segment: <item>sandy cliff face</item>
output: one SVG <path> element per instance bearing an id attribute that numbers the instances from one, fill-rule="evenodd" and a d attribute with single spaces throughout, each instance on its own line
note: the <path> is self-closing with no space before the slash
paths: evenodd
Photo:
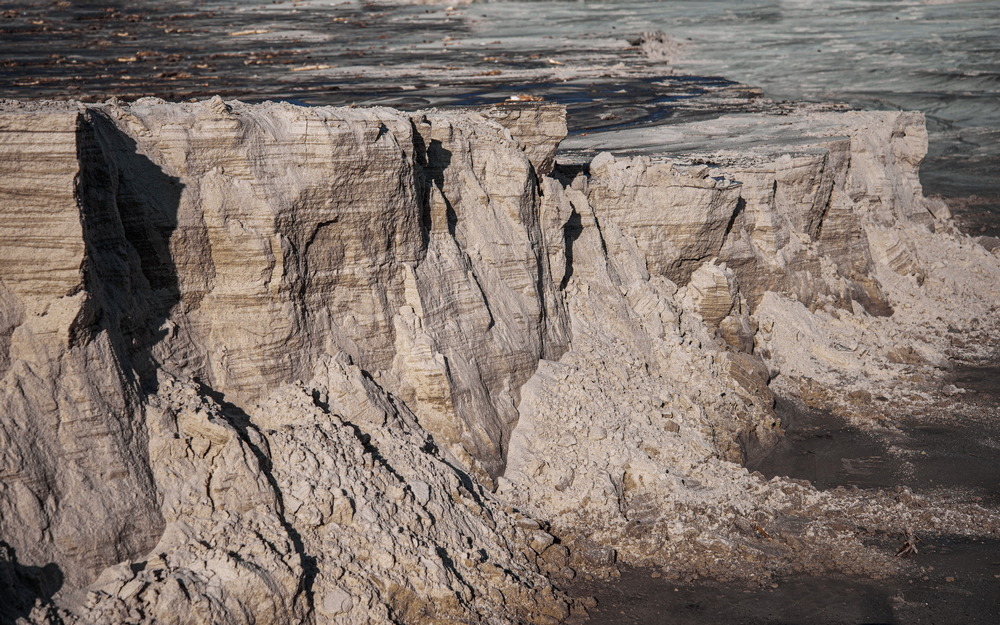
<path id="1" fill-rule="evenodd" d="M 856 498 L 813 491 L 791 483 L 764 485 L 739 464 L 781 435 L 773 411 L 773 389 L 794 397 L 811 396 L 818 404 L 854 416 L 866 426 L 887 416 L 871 404 L 873 394 L 905 395 L 908 364 L 945 365 L 948 327 L 997 324 L 997 285 L 977 282 L 985 275 L 998 277 L 996 258 L 966 237 L 950 234 L 940 205 L 922 196 L 916 172 L 927 143 L 921 115 L 906 113 L 815 114 L 721 118 L 692 131 L 735 135 L 746 123 L 794 128 L 794 141 L 776 139 L 758 151 L 720 150 L 683 159 L 617 158 L 603 152 L 581 174 L 563 170 L 565 179 L 546 188 L 543 209 L 565 223 L 565 247 L 554 249 L 553 267 L 566 265 L 564 294 L 571 321 L 572 348 L 556 361 L 543 361 L 524 389 L 500 494 L 551 520 L 558 533 L 574 537 L 577 554 L 601 561 L 614 556 L 633 563 L 697 562 L 689 568 L 727 575 L 750 561 L 759 574 L 772 563 L 791 559 L 793 568 L 837 561 L 832 545 L 852 542 L 846 534 L 822 533 L 807 541 L 814 556 L 793 555 L 794 541 L 763 547 L 746 538 L 760 527 L 782 528 L 806 508 L 872 528 L 907 522 L 910 512 L 896 506 L 890 523 L 862 515 Z M 873 553 L 870 563 L 874 570 L 888 565 Z M 953 267 L 929 259 L 947 255 Z"/>
<path id="2" fill-rule="evenodd" d="M 545 349 L 558 349 L 561 333 L 544 307 L 556 301 L 539 241 L 532 165 L 503 128 L 461 116 L 423 115 L 418 118 L 390 111 L 309 109 L 275 106 L 234 112 L 219 101 L 212 106 L 180 108 L 155 103 L 94 111 L 110 134 L 139 137 L 136 148 L 179 185 L 175 207 L 151 208 L 145 222 L 177 220 L 172 232 L 161 232 L 166 259 L 176 267 L 176 299 L 155 356 L 165 367 L 200 376 L 208 386 L 240 405 L 259 400 L 281 383 L 308 378 L 321 355 L 343 353 L 371 374 L 395 377 L 392 387 L 406 399 L 423 394 L 414 406 L 471 469 L 495 476 L 502 470 L 503 439 L 514 417 L 517 390 Z"/>
<path id="3" fill-rule="evenodd" d="M 4 112 L 4 164 L 8 169 L 4 255 L 5 383 L 3 535 L 21 562 L 55 563 L 38 584 L 70 592 L 97 581 L 84 615 L 97 621 L 136 611 L 145 618 L 244 622 L 250 613 L 275 623 L 353 613 L 358 620 L 403 613 L 444 620 L 481 620 L 487 615 L 563 614 L 524 528 L 480 487 L 502 472 L 520 389 L 542 356 L 560 353 L 567 339 L 537 220 L 537 170 L 507 130 L 476 115 L 408 115 L 389 110 L 307 109 L 277 105 L 232 108 L 218 100 L 186 107 L 151 101 L 125 106 L 10 108 Z M 557 110 L 531 130 L 564 134 L 564 112 Z M 556 141 L 532 143 L 538 167 L 550 166 Z M 440 530 L 454 545 L 428 539 Z M 23 586 L 37 583 L 28 570 Z"/>
<path id="4" fill-rule="evenodd" d="M 979 317 L 995 324 L 1000 267 L 993 255 L 951 231 L 940 208 L 923 197 L 915 174 L 927 142 L 920 116 L 900 112 L 769 118 L 762 123 L 797 125 L 807 140 L 758 153 L 724 152 L 687 160 L 599 155 L 587 167 L 552 167 L 566 125 L 563 110 L 543 105 L 454 113 L 229 104 L 217 99 L 196 104 L 6 105 L 0 112 L 0 191 L 5 214 L 0 251 L 0 530 L 2 570 L 13 598 L 3 616 L 86 622 L 552 622 L 567 616 L 570 604 L 551 584 L 580 566 L 687 561 L 721 574 L 756 558 L 802 567 L 847 567 L 838 554 L 861 543 L 832 521 L 849 513 L 870 528 L 883 527 L 887 505 L 918 514 L 895 500 L 870 502 L 752 475 L 739 464 L 780 437 L 771 389 L 798 393 L 821 386 L 828 404 L 850 406 L 838 387 L 864 393 L 917 362 L 941 363 L 947 353 L 947 330 Z M 824 518 L 804 537 L 763 549 L 755 529 L 806 511 Z M 973 507 L 952 516 L 955 526 L 988 527 L 990 515 Z M 826 561 L 808 563 L 797 546 L 804 540 Z M 944 253 L 968 269 L 960 273 L 934 261 Z M 63 611 L 31 603 L 56 594 Z"/>
<path id="5" fill-rule="evenodd" d="M 54 107 L 41 111 L 14 111 L 4 115 L 2 153 L 5 223 L 2 246 L 3 284 L 0 288 L 2 403 L 3 488 L 0 503 L 4 540 L 16 546 L 21 559 L 42 564 L 59 562 L 59 579 L 49 580 L 56 586 L 85 584 L 110 564 L 147 552 L 164 528 L 151 466 L 142 392 L 127 355 L 130 331 L 123 322 L 124 312 L 134 303 L 129 283 L 110 285 L 122 287 L 109 302 L 99 274 L 115 281 L 128 276 L 129 257 L 105 241 L 105 226 L 110 217 L 103 206 L 89 203 L 101 191 L 89 189 L 86 163 L 95 156 L 80 112 L 71 107 Z"/>

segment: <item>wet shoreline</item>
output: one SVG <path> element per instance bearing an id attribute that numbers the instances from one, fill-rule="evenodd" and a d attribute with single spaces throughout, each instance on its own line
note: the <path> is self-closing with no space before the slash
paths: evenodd
<path id="1" fill-rule="evenodd" d="M 873 579 L 857 576 L 839 575 L 775 577 L 760 585 L 698 581 L 680 584 L 667 578 L 657 569 L 624 568 L 615 583 L 579 582 L 569 591 L 577 597 L 595 597 L 598 605 L 589 610 L 589 620 L 578 617 L 573 624 L 616 625 L 701 625 L 705 623 L 724 625 L 786 625 L 790 624 L 859 625 L 927 625 L 947 623 L 990 624 L 995 622 L 995 610 L 1000 601 L 1000 540 L 972 539 L 955 535 L 924 538 L 918 545 L 919 552 L 908 559 L 904 574 L 888 579 Z M 899 542 L 898 536 L 873 538 L 888 549 L 895 549 Z"/>
<path id="2" fill-rule="evenodd" d="M 700 8 L 671 7 L 654 10 L 637 3 L 601 4 L 498 2 L 455 6 L 301 0 L 263 4 L 184 0 L 163 4 L 140 4 L 22 0 L 5 4 L 0 23 L 6 54 L 0 66 L 0 98 L 101 101 L 114 96 L 127 101 L 148 95 L 174 101 L 220 96 L 251 102 L 282 100 L 304 105 L 391 106 L 407 110 L 441 106 L 474 106 L 499 103 L 515 95 L 528 94 L 568 106 L 571 136 L 710 118 L 740 112 L 784 112 L 790 86 L 781 87 L 780 76 L 761 76 L 755 59 L 773 64 L 783 54 L 776 25 L 801 19 L 799 6 L 782 11 L 753 3 L 731 10 L 725 2 L 713 1 Z M 931 94 L 906 91 L 900 77 L 889 73 L 886 94 L 845 89 L 840 97 L 817 98 L 815 86 L 797 85 L 813 103 L 843 99 L 853 106 L 898 109 L 912 102 L 927 108 L 932 148 L 922 172 L 926 193 L 958 198 L 955 210 L 972 216 L 962 222 L 968 233 L 996 235 L 1000 217 L 1000 183 L 988 176 L 1000 160 L 988 148 L 991 129 L 966 128 L 940 116 Z M 838 39 L 862 62 L 873 55 L 839 22 L 854 11 L 831 5 L 817 23 L 837 25 L 838 29 L 821 37 L 836 51 Z M 894 18 L 914 28 L 927 29 L 922 19 L 949 29 L 959 28 L 953 11 L 928 8 L 924 13 L 904 8 Z M 722 54 L 712 41 L 727 42 L 737 21 L 762 30 L 750 39 L 761 41 L 746 48 L 747 59 Z M 990 63 L 975 77 L 957 76 L 958 99 L 987 97 L 990 87 Z M 786 43 L 821 65 L 819 74 L 843 72 L 833 55 L 828 59 L 795 36 Z M 866 20 L 894 25 L 892 8 L 862 10 Z M 537 23 L 522 20 L 529 9 L 537 12 Z M 900 60 L 910 72 L 917 57 Z M 874 66 L 866 70 L 880 77 L 885 70 Z M 992 12 L 974 5 L 987 21 Z M 795 67 L 784 65 L 794 82 Z M 954 110 L 966 116 L 965 103 Z"/>
<path id="3" fill-rule="evenodd" d="M 516 42 L 495 40 L 470 30 L 476 22 L 461 19 L 463 12 L 439 7 L 307 5 L 282 10 L 280 5 L 224 11 L 226 3 L 171 3 L 188 10 L 170 11 L 155 7 L 103 10 L 22 2 L 7 10 L 0 26 L 9 54 L 0 71 L 0 98 L 103 100 L 113 96 L 126 101 L 149 95 L 167 100 L 204 99 L 217 95 L 253 103 L 275 100 L 310 106 L 389 106 L 406 110 L 434 107 L 472 107 L 497 104 L 522 94 L 568 106 L 570 134 L 630 126 L 670 123 L 776 107 L 760 100 L 760 90 L 719 76 L 675 75 L 670 67 L 650 61 L 643 52 L 641 33 L 609 35 L 606 39 L 568 51 L 545 41 Z"/>

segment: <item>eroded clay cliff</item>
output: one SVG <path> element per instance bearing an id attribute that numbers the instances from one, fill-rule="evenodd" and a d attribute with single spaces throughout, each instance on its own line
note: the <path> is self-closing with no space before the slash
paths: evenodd
<path id="1" fill-rule="evenodd" d="M 5 104 L 0 112 L 0 376 L 0 568 L 11 597 L 2 616 L 56 622 L 296 623 L 555 622 L 567 616 L 573 604 L 555 588 L 581 568 L 600 572 L 618 560 L 740 576 L 743 567 L 886 571 L 893 563 L 870 553 L 863 566 L 846 554 L 864 550 L 856 528 L 889 530 L 917 518 L 944 531 L 987 532 L 998 526 L 991 512 L 976 506 L 955 507 L 943 518 L 912 498 L 819 492 L 799 482 L 763 479 L 740 464 L 780 437 L 772 393 L 806 394 L 846 410 L 875 387 L 896 385 L 914 363 L 941 365 L 949 354 L 948 327 L 987 332 L 996 325 L 1000 264 L 995 256 L 951 228 L 941 207 L 922 196 L 916 171 L 927 144 L 921 115 L 906 113 L 805 114 L 758 120 L 798 129 L 799 141 L 750 152 L 716 151 L 680 159 L 599 155 L 583 167 L 555 164 L 566 116 L 558 106 L 528 104 L 465 112 L 251 106 L 217 99 L 199 103 Z M 712 121 L 739 129 L 745 118 Z"/>

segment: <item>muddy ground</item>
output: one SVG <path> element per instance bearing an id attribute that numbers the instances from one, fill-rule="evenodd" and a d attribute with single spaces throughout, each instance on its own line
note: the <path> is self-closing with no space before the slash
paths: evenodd
<path id="1" fill-rule="evenodd" d="M 597 606 L 589 610 L 592 624 L 663 624 L 777 625 L 808 624 L 844 625 L 875 624 L 924 625 L 996 623 L 1000 599 L 1000 540 L 928 534 L 915 527 L 916 553 L 902 556 L 902 573 L 886 580 L 844 575 L 774 577 L 762 585 L 704 580 L 682 583 L 669 579 L 669 570 L 620 568 L 621 577 L 610 582 L 580 577 L 570 588 L 572 595 L 596 598 Z M 951 410 L 930 409 L 927 414 L 906 415 L 895 430 L 861 430 L 830 414 L 808 409 L 795 401 L 779 400 L 779 409 L 787 434 L 785 440 L 754 467 L 768 477 L 779 475 L 808 480 L 822 490 L 843 486 L 873 491 L 903 486 L 941 501 L 981 504 L 990 508 L 1000 505 L 1000 394 L 1000 367 L 993 365 L 957 365 L 948 380 L 958 391 Z M 900 535 L 872 535 L 868 544 L 884 550 L 899 551 L 907 537 Z"/>

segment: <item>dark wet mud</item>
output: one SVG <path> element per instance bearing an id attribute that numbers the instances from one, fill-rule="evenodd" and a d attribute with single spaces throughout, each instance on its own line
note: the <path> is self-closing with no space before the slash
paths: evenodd
<path id="1" fill-rule="evenodd" d="M 665 579 L 651 569 L 627 569 L 615 583 L 580 582 L 571 592 L 579 596 L 595 596 L 598 606 L 590 610 L 590 621 L 576 620 L 594 625 L 706 625 L 876 625 L 924 625 L 995 624 L 1000 606 L 1000 541 L 945 537 L 925 540 L 918 545 L 919 552 L 910 559 L 911 569 L 907 575 L 891 580 L 874 580 L 843 576 L 801 576 L 776 579 L 766 587 L 751 587 L 707 581 L 680 585 Z"/>
<path id="2" fill-rule="evenodd" d="M 779 400 L 778 411 L 786 432 L 785 438 L 770 454 L 750 468 L 759 471 L 769 478 L 777 475 L 809 480 L 816 488 L 829 489 L 839 486 L 875 489 L 905 486 L 915 491 L 946 495 L 950 499 L 981 502 L 985 505 L 1000 505 L 1000 422 L 982 417 L 1000 404 L 1000 368 L 993 366 L 962 366 L 952 373 L 951 382 L 960 392 L 955 395 L 955 408 L 944 415 L 900 414 L 893 430 L 862 430 L 831 414 L 805 408 L 791 401 Z"/>
<path id="3" fill-rule="evenodd" d="M 1000 246 L 1000 197 L 972 195 L 967 196 L 944 198 L 951 211 L 955 223 L 961 231 L 974 237 L 985 237 L 979 241 L 991 251 Z"/>
<path id="4" fill-rule="evenodd" d="M 962 418 L 949 422 L 924 422 L 912 416 L 903 417 L 899 431 L 873 432 L 860 430 L 831 415 L 798 411 L 786 432 L 786 438 L 770 455 L 751 468 L 759 471 L 767 477 L 782 476 L 808 480 L 816 487 L 824 490 L 840 486 L 870 489 L 890 489 L 898 485 L 920 492 L 948 495 L 949 499 L 980 502 L 986 505 L 1000 505 L 1000 427 Z"/>
<path id="5" fill-rule="evenodd" d="M 996 624 L 1000 614 L 1000 539 L 921 535 L 902 575 L 888 580 L 840 575 L 775 577 L 759 587 L 707 580 L 684 583 L 668 580 L 656 569 L 621 569 L 622 577 L 614 582 L 577 581 L 570 593 L 597 598 L 598 606 L 590 610 L 591 624 L 752 625 L 843 625 L 880 624 L 907 625 Z M 752 467 L 770 478 L 777 475 L 809 480 L 818 488 L 852 487 L 875 490 L 904 486 L 921 493 L 956 502 L 977 502 L 990 507 L 1000 506 L 1000 431 L 995 418 L 1000 398 L 1000 366 L 958 366 L 948 381 L 957 388 L 955 410 L 947 415 L 900 415 L 897 431 L 863 431 L 828 413 L 808 410 L 792 401 L 781 401 L 778 406 L 786 431 L 785 441 Z M 873 535 L 868 541 L 872 546 L 892 553 L 900 547 L 899 535 Z"/>

